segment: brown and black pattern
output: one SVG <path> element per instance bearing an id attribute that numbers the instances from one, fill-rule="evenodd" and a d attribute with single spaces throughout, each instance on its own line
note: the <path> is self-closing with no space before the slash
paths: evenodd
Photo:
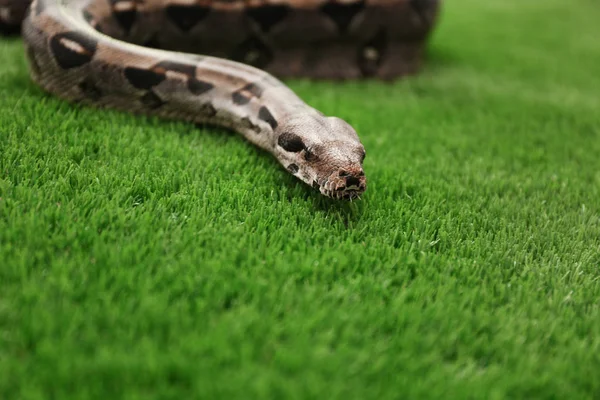
<path id="1" fill-rule="evenodd" d="M 249 83 L 242 88 L 236 91 L 232 95 L 232 99 L 235 104 L 240 105 L 244 105 L 249 103 L 252 98 L 256 98 L 258 99 L 261 97 L 263 90 L 258 84 L 253 83 Z"/>
<path id="2" fill-rule="evenodd" d="M 265 5 L 257 7 L 248 7 L 245 13 L 260 26 L 261 31 L 268 32 L 276 25 L 282 22 L 291 11 L 289 6 L 285 5 L 273 4 L 275 5 Z"/>
<path id="3" fill-rule="evenodd" d="M 266 106 L 262 106 L 259 110 L 258 117 L 261 120 L 266 122 L 270 125 L 273 130 L 278 127 L 278 123 L 273 116 L 270 111 Z"/>
<path id="4" fill-rule="evenodd" d="M 364 10 L 365 6 L 364 0 L 360 0 L 352 3 L 347 3 L 327 2 L 321 7 L 321 11 L 329 17 L 336 25 L 340 33 L 346 33 L 350 25 L 357 14 Z"/>
<path id="5" fill-rule="evenodd" d="M 141 0 L 110 0 L 113 16 L 125 33 L 129 33 L 132 27 L 136 20 L 138 13 L 138 5 L 144 2 Z"/>
<path id="6" fill-rule="evenodd" d="M 157 71 L 153 69 L 140 68 L 136 67 L 126 67 L 124 70 L 124 75 L 128 82 L 137 89 L 141 89 L 148 90 L 158 85 L 163 82 L 166 78 L 166 73 L 163 71 Z"/>
<path id="7" fill-rule="evenodd" d="M 191 64 L 186 64 L 169 61 L 162 61 L 149 68 L 127 67 L 124 70 L 124 75 L 128 82 L 137 89 L 149 90 L 166 80 L 169 72 L 182 76 L 186 81 L 187 87 L 190 92 L 195 95 L 201 95 L 213 89 L 214 84 L 196 78 L 196 67 Z"/>
<path id="8" fill-rule="evenodd" d="M 93 58 L 97 48 L 97 41 L 89 36 L 77 31 L 71 31 L 54 35 L 50 40 L 50 48 L 55 59 L 61 68 L 68 69 L 80 67 L 90 62 Z"/>
<path id="9" fill-rule="evenodd" d="M 340 1 L 264 0 L 259 1 L 229 0 L 37 0 L 23 23 L 23 36 L 32 79 L 45 90 L 67 100 L 138 113 L 218 125 L 233 129 L 258 146 L 267 150 L 291 173 L 326 196 L 338 199 L 356 199 L 367 189 L 363 166 L 365 151 L 355 130 L 340 118 L 326 116 L 310 107 L 274 76 L 347 79 L 378 78 L 389 79 L 418 71 L 422 49 L 435 22 L 440 4 L 439 0 L 357 0 Z M 19 25 L 25 16 L 22 6 L 27 0 L 0 0 L 0 29 L 7 32 L 11 26 Z M 184 53 L 196 45 L 201 56 Z M 126 44 L 127 40 L 134 44 L 164 49 L 160 51 Z M 95 30 L 82 27 L 83 20 Z M 222 58 L 249 64 L 242 65 Z"/>
<path id="10" fill-rule="evenodd" d="M 193 94 L 197 96 L 204 94 L 208 92 L 214 88 L 214 84 L 198 79 L 194 77 L 189 77 L 187 81 L 187 86 L 189 91 Z"/>
<path id="11" fill-rule="evenodd" d="M 88 23 L 99 31 L 114 34 L 116 29 L 121 31 L 119 38 L 149 47 L 180 51 L 196 51 L 209 55 L 227 58 L 263 69 L 279 77 L 307 77 L 321 79 L 393 78 L 417 72 L 420 67 L 423 47 L 435 23 L 441 0 L 367 0 L 311 2 L 304 5 L 295 1 L 272 1 L 248 2 L 244 0 L 198 0 L 189 2 L 178 0 L 89 0 L 83 12 Z M 5 33 L 17 33 L 29 0 L 0 0 L 0 9 L 4 3 L 12 10 L 10 20 L 0 17 L 0 29 Z M 190 88 L 199 94 L 210 90 L 208 86 L 190 79 Z M 110 15 L 96 14 L 98 7 L 89 7 L 103 2 Z M 46 1 L 35 1 L 33 14 L 39 15 Z M 115 23 L 104 25 L 106 18 L 112 19 Z M 67 4 L 76 3 L 81 0 L 68 0 Z"/>
<path id="12" fill-rule="evenodd" d="M 199 5 L 170 4 L 165 8 L 165 12 L 169 20 L 179 28 L 182 32 L 188 32 L 208 15 L 212 8 Z"/>
<path id="13" fill-rule="evenodd" d="M 187 64 L 171 61 L 162 61 L 151 68 L 152 70 L 161 73 L 165 74 L 169 72 L 182 75 L 186 81 L 188 90 L 193 94 L 197 96 L 201 95 L 213 89 L 214 85 L 211 83 L 197 78 L 196 73 L 197 67 L 193 64 Z"/>
<path id="14" fill-rule="evenodd" d="M 191 64 L 172 61 L 168 60 L 164 60 L 154 65 L 152 69 L 161 71 L 166 73 L 168 71 L 179 73 L 187 77 L 195 77 L 197 68 L 195 64 Z"/>

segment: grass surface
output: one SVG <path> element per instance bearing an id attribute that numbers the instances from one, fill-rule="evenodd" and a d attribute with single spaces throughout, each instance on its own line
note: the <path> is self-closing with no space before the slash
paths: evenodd
<path id="1" fill-rule="evenodd" d="M 421 76 L 391 85 L 374 82 L 340 84 L 289 82 L 310 105 L 348 120 L 358 129 L 368 153 L 365 166 L 370 186 L 362 201 L 344 205 L 327 201 L 285 172 L 273 158 L 235 135 L 218 130 L 201 130 L 189 125 L 73 106 L 44 95 L 27 77 L 21 40 L 0 40 L 0 257 L 0 399 L 80 398 L 272 399 L 523 398 L 600 398 L 600 64 L 599 31 L 600 9 L 595 1 L 449 0 L 431 43 L 427 67 Z"/>

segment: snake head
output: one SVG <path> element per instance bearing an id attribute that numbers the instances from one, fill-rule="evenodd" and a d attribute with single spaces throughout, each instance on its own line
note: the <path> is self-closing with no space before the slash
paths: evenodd
<path id="1" fill-rule="evenodd" d="M 336 199 L 344 199 L 351 200 L 359 197 L 366 189 L 366 179 L 362 165 L 366 154 L 356 132 L 348 123 L 337 117 L 326 117 L 316 112 L 294 116 L 281 123 L 276 132 L 277 141 L 275 153 L 282 164 L 294 175 L 306 183 L 319 190 L 321 194 Z"/>

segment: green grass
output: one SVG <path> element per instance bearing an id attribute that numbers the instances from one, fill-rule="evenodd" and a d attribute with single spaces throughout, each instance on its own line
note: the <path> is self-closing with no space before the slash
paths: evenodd
<path id="1" fill-rule="evenodd" d="M 202 130 L 189 125 L 73 106 L 43 94 L 28 78 L 20 39 L 0 40 L 0 339 L 0 399 L 58 398 L 289 399 L 509 398 L 600 399 L 600 59 L 598 2 L 588 0 L 456 0 L 446 2 L 440 25 L 432 39 L 426 68 L 421 76 L 390 85 L 374 82 L 340 84 L 289 82 L 306 101 L 326 113 L 346 118 L 357 128 L 368 153 L 365 166 L 370 186 L 362 201 L 344 205 L 328 201 L 284 171 L 273 158 L 233 134 L 216 129 Z"/>

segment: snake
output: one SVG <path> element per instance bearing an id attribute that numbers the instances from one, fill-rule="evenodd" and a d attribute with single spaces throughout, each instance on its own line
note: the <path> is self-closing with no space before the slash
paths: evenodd
<path id="1" fill-rule="evenodd" d="M 418 72 L 422 63 L 423 48 L 438 14 L 440 0 L 0 0 L 0 28 L 3 33 L 21 33 L 30 77 L 44 91 L 69 102 L 222 127 L 240 134 L 251 143 L 273 155 L 287 171 L 328 198 L 352 200 L 360 198 L 368 186 L 363 166 L 366 151 L 355 129 L 344 119 L 326 115 L 306 103 L 280 79 L 297 78 L 332 80 L 372 79 L 391 80 Z"/>

